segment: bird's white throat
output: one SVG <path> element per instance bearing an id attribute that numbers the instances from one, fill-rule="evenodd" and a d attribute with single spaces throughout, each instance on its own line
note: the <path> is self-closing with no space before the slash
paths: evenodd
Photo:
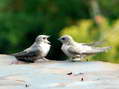
<path id="1" fill-rule="evenodd" d="M 43 43 L 39 44 L 41 48 L 44 55 L 47 55 L 50 49 L 50 46 L 52 46 L 46 43 L 42 42 Z"/>

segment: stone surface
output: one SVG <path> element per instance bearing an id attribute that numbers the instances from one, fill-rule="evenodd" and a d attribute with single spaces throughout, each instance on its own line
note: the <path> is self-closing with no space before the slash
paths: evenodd
<path id="1" fill-rule="evenodd" d="M 115 64 L 97 61 L 95 62 L 76 62 L 60 61 L 56 61 L 44 62 L 29 64 L 12 64 L 11 66 L 10 62 L 13 60 L 15 60 L 15 58 L 11 56 L 1 55 L 0 58 L 0 89 L 27 89 L 25 88 L 32 89 L 119 89 L 119 64 Z"/>

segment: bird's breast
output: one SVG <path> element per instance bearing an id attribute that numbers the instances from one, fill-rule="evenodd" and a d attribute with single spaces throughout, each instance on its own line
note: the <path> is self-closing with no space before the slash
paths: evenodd
<path id="1" fill-rule="evenodd" d="M 70 56 L 69 51 L 68 53 L 69 46 L 65 45 L 63 45 L 62 48 L 61 48 L 64 53 L 68 56 Z"/>
<path id="2" fill-rule="evenodd" d="M 40 45 L 40 49 L 42 53 L 42 56 L 46 56 L 48 53 L 50 49 L 50 45 L 45 43 L 44 43 Z"/>

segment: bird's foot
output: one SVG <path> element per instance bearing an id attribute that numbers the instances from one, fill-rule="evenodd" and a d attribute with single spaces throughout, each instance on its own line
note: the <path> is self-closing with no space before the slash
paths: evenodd
<path id="1" fill-rule="evenodd" d="M 36 63 L 39 62 L 47 62 L 51 60 L 45 58 L 41 58 L 37 60 Z"/>
<path id="2" fill-rule="evenodd" d="M 45 61 L 51 61 L 49 59 L 45 58 L 42 59 Z"/>
<path id="3" fill-rule="evenodd" d="M 71 62 L 76 62 L 76 60 L 71 60 Z"/>
<path id="4" fill-rule="evenodd" d="M 74 58 L 70 60 L 73 62 L 80 62 L 81 60 L 81 58 Z"/>
<path id="5" fill-rule="evenodd" d="M 73 62 L 77 62 L 75 60 L 70 58 L 68 61 Z"/>

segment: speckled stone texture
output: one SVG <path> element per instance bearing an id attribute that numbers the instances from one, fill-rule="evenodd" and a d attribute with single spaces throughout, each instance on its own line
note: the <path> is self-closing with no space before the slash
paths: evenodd
<path id="1" fill-rule="evenodd" d="M 32 89 L 119 89 L 119 64 L 115 64 L 104 62 L 97 61 L 95 62 L 76 62 L 60 61 L 56 61 L 42 62 L 30 64 L 12 64 L 11 66 L 10 62 L 13 60 L 15 60 L 15 58 L 11 56 L 1 55 L 0 58 L 0 89 L 27 89 L 25 88 Z"/>

